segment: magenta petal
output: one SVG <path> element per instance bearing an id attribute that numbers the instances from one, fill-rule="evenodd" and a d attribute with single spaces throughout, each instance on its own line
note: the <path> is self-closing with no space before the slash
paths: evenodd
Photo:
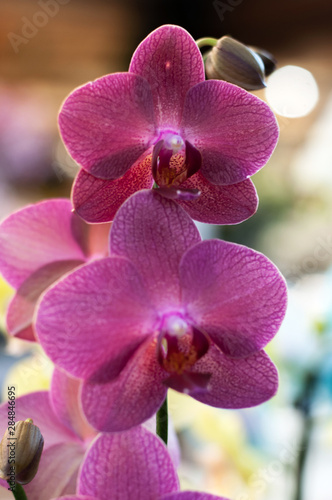
<path id="1" fill-rule="evenodd" d="M 100 500 L 93 496 L 79 495 L 65 495 L 67 496 L 62 496 L 51 500 Z"/>
<path id="2" fill-rule="evenodd" d="M 135 353 L 117 378 L 108 383 L 100 384 L 89 381 L 85 381 L 82 388 L 82 403 L 85 414 L 90 424 L 97 429 L 106 432 L 120 432 L 142 423 L 151 417 L 161 405 L 166 395 L 167 389 L 162 382 L 167 375 L 157 361 L 155 341 L 148 339 Z"/>
<path id="3" fill-rule="evenodd" d="M 193 219 L 201 222 L 213 224 L 235 224 L 243 221 L 249 218 L 256 212 L 258 204 L 258 199 L 254 185 L 250 179 L 244 181 L 236 184 L 217 186 L 212 184 L 206 180 L 200 172 L 199 172 L 180 186 L 189 189 L 198 189 L 201 193 L 199 197 L 190 201 L 179 199 L 177 201 L 188 213 Z"/>
<path id="4" fill-rule="evenodd" d="M 162 495 L 179 490 L 177 475 L 168 452 L 162 441 L 143 427 L 138 427 L 129 431 L 116 434 L 102 434 L 94 441 L 85 458 L 80 474 L 78 489 L 79 494 L 95 496 L 100 500 L 149 500 L 158 500 Z"/>
<path id="5" fill-rule="evenodd" d="M 183 295 L 183 300 L 194 323 L 216 343 L 224 353 L 234 356 L 244 356 L 262 348 L 270 341 L 278 330 L 285 314 L 287 298 L 285 281 L 276 267 L 263 255 L 246 247 L 218 240 L 207 240 L 190 249 L 184 256 L 180 266 L 180 273 Z"/>
<path id="6" fill-rule="evenodd" d="M 170 186 L 171 187 L 164 187 L 158 188 L 158 194 L 159 194 L 168 199 L 170 199 L 180 201 L 189 201 L 197 199 L 200 197 L 200 191 L 196 189 L 186 189 L 178 188 Z"/>
<path id="7" fill-rule="evenodd" d="M 63 424 L 74 432 L 82 441 L 95 436 L 96 431 L 90 427 L 83 413 L 80 402 L 79 394 L 82 382 L 81 380 L 73 377 L 67 373 L 55 367 L 52 378 L 50 393 L 50 401 L 54 413 Z"/>
<path id="8" fill-rule="evenodd" d="M 151 299 L 159 307 L 175 307 L 179 304 L 180 296 L 179 273 L 178 268 L 180 260 L 184 252 L 200 240 L 200 235 L 195 225 L 190 218 L 178 204 L 159 195 L 155 189 L 151 191 L 142 191 L 134 195 L 122 206 L 114 220 L 110 236 L 110 247 L 111 253 L 125 257 L 131 260 L 142 276 L 145 284 L 150 293 Z"/>
<path id="9" fill-rule="evenodd" d="M 21 420 L 25 420 L 28 418 L 32 418 L 35 425 L 39 427 L 44 438 L 44 450 L 53 445 L 58 443 L 71 441 L 78 442 L 78 440 L 74 433 L 70 431 L 67 427 L 60 422 L 54 413 L 49 401 L 49 393 L 44 391 L 26 394 L 16 399 L 15 414 L 16 421 Z M 0 434 L 2 437 L 7 427 L 8 407 L 8 403 L 4 403 L 0 405 Z"/>
<path id="10" fill-rule="evenodd" d="M 112 181 L 112 180 L 99 179 L 91 175 L 82 169 L 77 176 L 73 186 L 72 195 L 72 199 L 75 210 L 85 221 L 96 223 L 112 221 L 117 211 L 127 198 L 137 191 L 152 187 L 153 181 L 151 171 L 151 157 L 149 155 L 142 161 L 133 166 L 123 177 Z"/>
<path id="11" fill-rule="evenodd" d="M 35 308 L 41 294 L 53 283 L 59 278 L 71 270 L 84 263 L 82 261 L 62 261 L 50 263 L 44 266 L 36 271 L 20 286 L 10 304 L 7 313 L 7 327 L 9 332 L 13 335 L 28 340 L 35 340 L 34 331 L 32 325 Z"/>
<path id="12" fill-rule="evenodd" d="M 74 376 L 85 378 L 94 374 L 95 379 L 108 380 L 117 375 L 134 351 L 152 329 L 154 321 L 154 312 L 149 305 L 145 290 L 135 268 L 125 259 L 117 257 L 110 257 L 87 264 L 69 275 L 47 291 L 43 297 L 37 314 L 36 331 L 43 348 L 52 360 Z"/>
<path id="13" fill-rule="evenodd" d="M 26 207 L 11 215 L 0 224 L 0 270 L 7 281 L 17 289 L 34 271 L 47 264 L 62 260 L 78 260 L 85 261 L 86 258 L 77 240 L 73 220 L 70 201 L 65 199 L 56 199 L 42 202 Z"/>
<path id="14" fill-rule="evenodd" d="M 209 80 L 199 84 L 189 90 L 185 102 L 182 126 L 184 135 L 200 152 L 202 156 L 202 166 L 200 171 L 205 178 L 214 184 L 233 184 L 244 180 L 258 171 L 267 162 L 275 147 L 278 137 L 278 126 L 275 118 L 269 106 L 255 96 L 236 86 L 223 81 Z"/>
<path id="15" fill-rule="evenodd" d="M 205 79 L 203 59 L 194 40 L 188 32 L 181 27 L 170 25 L 165 25 L 152 32 L 137 48 L 132 58 L 129 69 L 131 73 L 143 76 L 150 84 L 152 91 L 157 123 L 167 127 L 176 127 L 180 124 L 185 97 L 189 88 Z"/>
<path id="16" fill-rule="evenodd" d="M 147 81 L 139 76 L 126 73 L 117 73 L 102 77 L 75 90 L 65 101 L 59 115 L 59 125 L 63 140 L 71 156 L 87 171 L 93 175 L 105 179 L 116 179 L 124 175 L 128 170 L 148 148 L 155 133 L 154 116 L 151 90 Z"/>
<path id="17" fill-rule="evenodd" d="M 160 500 L 227 500 L 226 498 L 217 496 L 211 494 L 200 492 L 188 491 L 184 491 L 182 492 L 177 492 L 166 495 L 161 497 Z"/>
<path id="18" fill-rule="evenodd" d="M 245 358 L 231 358 L 225 355 L 216 346 L 211 346 L 209 352 L 200 360 L 195 365 L 194 372 L 203 373 L 211 373 L 212 375 L 206 390 L 200 391 L 188 392 L 192 397 L 203 403 L 220 408 L 243 408 L 250 407 L 261 404 L 275 395 L 278 387 L 278 374 L 274 365 L 264 351 L 253 354 Z"/>
<path id="19" fill-rule="evenodd" d="M 76 486 L 78 471 L 83 459 L 85 450 L 81 444 L 73 443 L 59 443 L 43 451 L 37 473 L 32 482 L 24 486 L 25 491 L 29 500 L 46 500 L 68 494 L 74 494 L 76 490 Z"/>

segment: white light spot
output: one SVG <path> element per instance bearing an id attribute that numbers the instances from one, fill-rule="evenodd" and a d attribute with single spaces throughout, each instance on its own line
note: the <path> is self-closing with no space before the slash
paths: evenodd
<path id="1" fill-rule="evenodd" d="M 317 84 L 312 74 L 303 68 L 290 65 L 281 68 L 277 70 L 269 77 L 265 91 L 266 98 L 269 104 L 276 113 L 282 116 L 293 118 L 305 116 L 311 112 L 318 102 L 319 92 Z"/>

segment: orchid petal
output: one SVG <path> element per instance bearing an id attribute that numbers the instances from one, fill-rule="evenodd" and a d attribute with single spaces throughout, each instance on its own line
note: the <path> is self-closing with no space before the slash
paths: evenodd
<path id="1" fill-rule="evenodd" d="M 84 449 L 82 445 L 77 443 L 59 443 L 43 451 L 37 473 L 32 482 L 24 486 L 24 488 L 28 499 L 48 500 L 51 498 L 63 495 L 75 493 L 78 471 L 84 455 Z"/>
<path id="2" fill-rule="evenodd" d="M 35 271 L 18 289 L 9 306 L 7 313 L 7 326 L 9 333 L 18 337 L 34 341 L 35 340 L 34 331 L 32 325 L 35 308 L 41 294 L 52 284 L 59 278 L 71 270 L 82 264 L 82 261 L 60 261 L 48 264 Z"/>
<path id="3" fill-rule="evenodd" d="M 180 188 L 193 189 L 198 189 L 201 195 L 196 199 L 188 201 L 180 198 L 177 201 L 188 213 L 193 219 L 201 222 L 213 224 L 235 224 L 243 221 L 249 218 L 256 212 L 258 204 L 258 200 L 255 188 L 250 178 L 237 184 L 217 186 L 212 184 L 206 180 L 200 171 L 182 184 Z"/>
<path id="4" fill-rule="evenodd" d="M 79 400 L 79 392 L 81 387 L 82 381 L 71 376 L 58 368 L 55 368 L 52 378 L 50 393 L 50 401 L 54 413 L 63 424 L 70 429 L 83 441 L 96 435 L 96 431 L 90 427 L 83 413 Z"/>
<path id="5" fill-rule="evenodd" d="M 102 434 L 94 442 L 88 452 L 81 469 L 78 487 L 78 494 L 95 496 L 100 500 L 109 500 L 111 495 L 112 500 L 156 500 L 162 495 L 175 491 L 179 489 L 177 476 L 170 457 L 165 446 L 162 441 L 143 427 L 138 427 L 129 431 L 115 434 Z"/>
<path id="6" fill-rule="evenodd" d="M 165 25 L 155 30 L 137 47 L 130 64 L 129 71 L 145 78 L 151 86 L 157 124 L 166 127 L 178 127 L 180 122 L 186 93 L 191 87 L 205 79 L 204 66 L 202 57 L 195 41 L 187 31 L 177 26 Z"/>
<path id="7" fill-rule="evenodd" d="M 106 381 L 117 375 L 138 346 L 142 343 L 151 330 L 155 319 L 140 277 L 131 263 L 125 259 L 116 256 L 95 261 L 80 268 L 61 280 L 45 293 L 39 307 L 36 323 L 36 332 L 45 351 L 54 362 L 74 376 L 84 378 L 94 375 L 95 380 Z"/>
<path id="8" fill-rule="evenodd" d="M 32 418 L 35 425 L 39 427 L 44 439 L 44 453 L 46 449 L 55 444 L 68 441 L 79 442 L 75 434 L 58 420 L 51 407 L 49 400 L 49 393 L 45 391 L 35 392 L 24 395 L 16 399 L 15 412 L 15 420 L 17 421 Z M 8 403 L 4 403 L 0 405 L 0 435 L 3 435 L 7 427 L 8 407 Z"/>
<path id="9" fill-rule="evenodd" d="M 211 346 L 207 354 L 196 363 L 193 369 L 194 373 L 210 373 L 211 377 L 208 386 L 205 390 L 200 391 L 188 392 L 192 397 L 203 403 L 220 408 L 227 408 L 231 409 L 251 407 L 263 403 L 275 395 L 278 387 L 278 374 L 274 365 L 264 351 L 253 354 L 245 358 L 238 359 L 229 357 L 225 355 L 215 346 Z"/>
<path id="10" fill-rule="evenodd" d="M 136 164 L 121 178 L 114 180 L 109 180 L 99 179 L 89 174 L 85 170 L 81 169 L 74 183 L 72 193 L 72 199 L 75 210 L 85 221 L 96 223 L 104 222 L 113 220 L 117 211 L 129 196 L 142 189 L 148 189 L 152 187 L 153 183 L 151 168 L 151 156 L 148 155 L 140 162 Z"/>
<path id="11" fill-rule="evenodd" d="M 6 218 L 0 226 L 0 269 L 5 279 L 13 286 L 17 288 L 34 272 L 41 267 L 50 263 L 63 260 L 77 260 L 84 262 L 86 257 L 77 240 L 75 227 L 74 227 L 70 201 L 65 199 L 55 199 L 38 203 L 22 209 Z"/>
<path id="12" fill-rule="evenodd" d="M 154 116 L 151 90 L 147 81 L 140 76 L 127 73 L 115 73 L 98 79 L 83 86 L 71 93 L 64 103 L 59 115 L 59 125 L 63 140 L 71 156 L 88 172 L 97 177 L 104 179 L 116 179 L 123 176 L 148 148 L 155 133 Z"/>
<path id="13" fill-rule="evenodd" d="M 200 152 L 202 156 L 202 166 L 200 171 L 207 180 L 217 185 L 239 183 L 255 173 L 266 164 L 276 145 L 278 137 L 278 127 L 276 119 L 268 105 L 255 96 L 236 86 L 223 81 L 210 80 L 198 84 L 190 89 L 187 94 L 184 109 L 182 127 L 183 134 Z"/>
<path id="14" fill-rule="evenodd" d="M 208 240 L 196 245 L 185 254 L 180 265 L 180 272 L 183 296 L 183 301 L 187 306 L 187 310 L 193 322 L 215 342 L 224 353 L 237 357 L 244 356 L 261 349 L 271 340 L 278 330 L 285 314 L 286 306 L 286 288 L 285 281 L 276 267 L 263 255 L 246 247 L 218 240 Z"/>
<path id="15" fill-rule="evenodd" d="M 180 292 L 178 269 L 180 260 L 184 252 L 194 244 L 200 241 L 200 235 L 195 225 L 182 208 L 171 200 L 165 199 L 155 191 L 142 191 L 132 196 L 119 210 L 114 220 L 110 235 L 110 247 L 111 253 L 125 257 L 131 260 L 142 276 L 145 284 L 150 293 L 151 299 L 159 307 L 175 307 L 179 304 Z"/>
<path id="16" fill-rule="evenodd" d="M 156 355 L 156 343 L 149 338 L 137 351 L 132 357 L 116 379 L 102 384 L 96 383 L 92 380 L 84 381 L 82 389 L 82 403 L 84 412 L 90 424 L 98 430 L 108 432 L 119 432 L 140 424 L 151 417 L 158 410 L 166 396 L 167 389 L 162 382 L 167 375 L 158 363 Z"/>

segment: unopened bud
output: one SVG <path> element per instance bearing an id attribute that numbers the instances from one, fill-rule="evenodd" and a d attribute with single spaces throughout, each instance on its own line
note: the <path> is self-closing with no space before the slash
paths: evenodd
<path id="1" fill-rule="evenodd" d="M 216 44 L 206 58 L 205 63 L 206 74 L 208 79 L 219 79 L 224 80 L 239 86 L 247 90 L 255 90 L 263 88 L 266 86 L 264 79 L 264 65 L 262 60 L 256 52 L 245 45 L 229 36 L 224 36 L 218 40 Z"/>
<path id="2" fill-rule="evenodd" d="M 28 419 L 24 421 L 18 421 L 15 425 L 15 430 L 7 429 L 0 443 L 0 477 L 11 483 L 27 484 L 33 479 L 37 472 L 42 451 L 43 450 L 44 440 L 38 427 L 34 425 L 32 419 Z"/>
<path id="3" fill-rule="evenodd" d="M 264 67 L 264 73 L 266 77 L 273 73 L 275 70 L 277 65 L 277 61 L 273 55 L 269 52 L 265 50 L 255 47 L 250 46 L 249 48 L 257 55 L 259 56 L 263 63 Z"/>

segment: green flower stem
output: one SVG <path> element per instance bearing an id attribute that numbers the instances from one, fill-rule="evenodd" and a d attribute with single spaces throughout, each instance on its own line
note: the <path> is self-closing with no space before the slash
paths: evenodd
<path id="1" fill-rule="evenodd" d="M 24 490 L 22 486 L 20 484 L 16 483 L 15 488 L 14 488 L 11 490 L 15 499 L 16 500 L 28 500 Z"/>
<path id="2" fill-rule="evenodd" d="M 197 40 L 196 39 L 196 43 L 199 48 L 201 48 L 205 46 L 209 46 L 214 47 L 216 44 L 218 40 L 214 38 L 201 38 Z"/>
<path id="3" fill-rule="evenodd" d="M 158 411 L 156 417 L 156 433 L 164 442 L 167 446 L 168 436 L 168 415 L 167 394 L 166 397 L 162 405 Z"/>

